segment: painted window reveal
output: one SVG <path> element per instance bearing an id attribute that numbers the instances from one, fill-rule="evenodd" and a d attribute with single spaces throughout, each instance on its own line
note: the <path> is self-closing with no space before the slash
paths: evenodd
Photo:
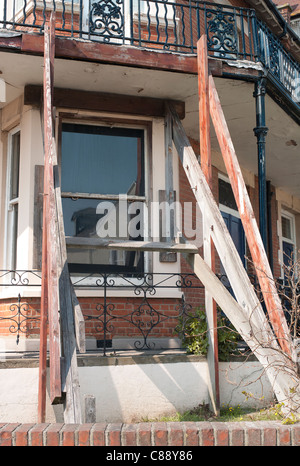
<path id="1" fill-rule="evenodd" d="M 9 134 L 8 141 L 7 186 L 7 199 L 6 222 L 6 242 L 5 246 L 6 256 L 5 267 L 8 269 L 15 270 L 17 263 L 17 246 L 18 224 L 19 202 L 19 183 L 20 161 L 20 130 L 14 130 Z"/>
<path id="2" fill-rule="evenodd" d="M 62 127 L 61 160 L 61 184 L 63 196 L 63 209 L 65 230 L 66 236 L 78 236 L 88 238 L 101 238 L 117 240 L 143 240 L 143 209 L 145 198 L 144 141 L 144 130 L 137 129 L 65 123 Z M 74 273 L 91 272 L 134 272 L 143 270 L 143 254 L 136 252 L 118 251 L 99 249 L 79 250 L 68 248 L 68 259 L 70 271 Z M 126 201 L 134 196 L 136 211 L 130 209 L 131 204 Z M 131 222 L 133 216 L 135 221 Z"/>
<path id="3" fill-rule="evenodd" d="M 295 233 L 295 219 L 294 215 L 287 212 L 283 212 L 281 216 L 282 250 L 283 254 L 284 276 L 286 275 L 287 268 L 294 263 L 295 257 L 296 246 Z"/>

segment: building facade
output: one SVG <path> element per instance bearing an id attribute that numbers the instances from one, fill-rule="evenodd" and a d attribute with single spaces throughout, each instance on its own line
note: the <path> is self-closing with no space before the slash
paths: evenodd
<path id="1" fill-rule="evenodd" d="M 40 326 L 44 174 L 44 142 L 42 105 L 44 29 L 55 10 L 54 117 L 55 134 L 69 270 L 84 319 L 88 350 L 157 349 L 181 348 L 181 336 L 176 329 L 179 317 L 205 306 L 205 290 L 181 254 L 172 252 L 90 248 L 95 238 L 119 241 L 179 242 L 184 236 L 203 253 L 203 222 L 194 195 L 176 151 L 166 164 L 166 125 L 165 102 L 173 102 L 201 166 L 199 130 L 197 40 L 206 33 L 210 72 L 213 76 L 275 280 L 287 280 L 285 266 L 297 261 L 300 241 L 299 132 L 300 110 L 300 43 L 295 20 L 284 18 L 281 5 L 276 8 L 270 1 L 262 1 L 255 7 L 253 2 L 244 0 L 218 3 L 127 0 L 90 2 L 85 0 L 44 2 L 36 0 L 2 0 L 0 4 L 1 106 L 1 230 L 0 336 L 6 351 L 38 351 Z M 244 266 L 255 283 L 255 275 L 245 234 L 216 135 L 211 128 L 212 168 L 212 192 Z M 222 263 L 216 257 L 216 272 L 229 288 Z M 74 240 L 83 239 L 80 248 L 74 246 Z"/>

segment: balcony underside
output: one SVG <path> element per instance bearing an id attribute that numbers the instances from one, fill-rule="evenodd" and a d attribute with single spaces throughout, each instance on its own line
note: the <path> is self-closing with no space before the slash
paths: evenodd
<path id="1" fill-rule="evenodd" d="M 194 56 L 142 50 L 106 44 L 98 44 L 60 38 L 56 38 L 57 50 L 55 65 L 55 87 L 76 90 L 185 101 L 185 118 L 183 122 L 187 135 L 199 141 L 197 67 L 197 58 Z M 256 63 L 229 63 L 224 60 L 211 58 L 209 62 L 211 71 L 215 78 L 222 105 L 241 165 L 253 173 L 257 173 L 257 158 L 256 139 L 253 132 L 255 125 L 255 99 L 253 98 L 254 82 L 261 74 Z M 300 117 L 295 104 L 294 108 L 284 96 L 270 87 L 270 94 L 266 98 L 266 123 L 269 129 L 267 139 L 267 176 L 276 187 L 286 191 L 293 196 L 300 197 L 298 156 L 300 143 L 299 127 Z M 43 73 L 43 36 L 24 34 L 13 38 L 0 38 L 1 77 L 7 84 L 6 102 L 1 104 L 1 108 L 24 93 L 25 84 L 42 85 Z M 215 152 L 219 152 L 219 146 L 213 133 L 212 146 Z"/>

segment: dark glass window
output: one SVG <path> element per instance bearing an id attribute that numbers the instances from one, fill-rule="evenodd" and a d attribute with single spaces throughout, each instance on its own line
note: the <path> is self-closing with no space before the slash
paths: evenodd
<path id="1" fill-rule="evenodd" d="M 144 130 L 75 124 L 62 124 L 61 165 L 61 186 L 63 194 L 63 207 L 65 231 L 66 236 L 77 236 L 89 238 L 98 238 L 100 229 L 107 234 L 106 238 L 117 240 L 139 240 L 143 239 L 142 233 L 132 238 L 128 231 L 129 215 L 119 215 L 120 202 L 116 196 L 123 195 L 144 197 L 145 193 L 144 158 Z M 68 261 L 71 272 L 90 272 L 99 271 L 120 272 L 125 271 L 129 272 L 142 271 L 143 261 L 143 254 L 134 252 L 99 249 L 84 249 L 68 248 Z M 105 195 L 105 199 L 94 198 L 98 195 Z"/>
<path id="2" fill-rule="evenodd" d="M 234 210 L 238 210 L 235 200 L 233 192 L 231 186 L 231 184 L 220 178 L 219 179 L 219 204 L 221 204 L 225 206 Z"/>

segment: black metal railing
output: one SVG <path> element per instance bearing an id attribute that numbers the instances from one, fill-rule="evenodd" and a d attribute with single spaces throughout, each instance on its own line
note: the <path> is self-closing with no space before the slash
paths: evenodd
<path id="1" fill-rule="evenodd" d="M 111 346 L 112 337 L 130 339 L 130 348 L 137 350 L 157 350 L 156 338 L 159 342 L 159 349 L 163 349 L 162 342 L 175 337 L 177 338 L 177 347 L 180 348 L 181 335 L 175 332 L 175 327 L 182 321 L 194 315 L 195 309 L 186 301 L 185 294 L 190 290 L 203 289 L 203 285 L 196 279 L 195 275 L 186 273 L 171 273 L 118 274 L 100 273 L 71 278 L 75 290 L 98 290 L 97 297 L 87 298 L 89 301 L 88 306 L 83 298 L 82 309 L 87 328 L 86 334 L 95 338 L 104 355 Z M 9 332 L 16 335 L 18 344 L 21 334 L 30 332 L 30 325 L 39 321 L 39 311 L 34 312 L 28 302 L 30 298 L 21 298 L 20 290 L 24 287 L 41 287 L 41 276 L 40 272 L 28 270 L 17 271 L 3 270 L 0 273 L 0 289 L 6 287 L 17 287 L 16 303 L 10 301 L 0 314 L 0 322 L 7 322 L 9 326 Z M 166 298 L 166 292 L 158 297 L 159 290 L 178 290 L 176 296 Z M 120 305 L 120 297 L 115 294 L 110 295 L 111 290 L 120 292 L 122 305 Z M 92 330 L 88 327 L 92 323 Z"/>
<path id="2" fill-rule="evenodd" d="M 115 44 L 127 44 L 138 47 L 163 50 L 173 52 L 195 54 L 197 41 L 204 32 L 207 36 L 209 56 L 231 60 L 247 60 L 260 63 L 282 87 L 283 91 L 288 93 L 296 103 L 300 103 L 300 65 L 283 46 L 280 41 L 263 22 L 258 19 L 254 10 L 250 9 L 193 0 L 181 0 L 177 1 L 165 0 L 56 0 L 50 1 L 40 0 L 3 0 L 3 9 L 0 13 L 0 25 L 6 30 L 26 30 L 42 33 L 52 10 L 56 10 L 56 34 L 93 41 Z"/>
<path id="3" fill-rule="evenodd" d="M 86 336 L 96 340 L 97 346 L 104 356 L 115 349 L 122 350 L 130 349 L 142 351 L 152 350 L 157 351 L 170 348 L 170 339 L 173 348 L 184 349 L 185 343 L 189 337 L 186 327 L 186 323 L 197 315 L 197 311 L 203 307 L 204 299 L 203 286 L 193 273 L 150 273 L 122 274 L 100 273 L 81 276 L 72 276 L 72 280 L 75 290 L 98 290 L 95 296 L 87 298 L 88 293 L 82 293 L 83 297 L 81 303 L 82 311 L 86 325 Z M 6 300 L 1 299 L 0 322 L 7 323 L 7 328 L 10 333 L 16 335 L 16 341 L 18 345 L 21 334 L 32 334 L 32 325 L 37 337 L 39 333 L 38 326 L 40 320 L 38 298 L 21 298 L 21 289 L 25 287 L 37 287 L 40 291 L 41 283 L 41 272 L 29 270 L 0 270 L 0 290 L 6 287 L 16 287 L 16 300 L 9 299 L 5 307 Z M 292 291 L 281 278 L 276 283 L 282 302 L 287 321 L 293 331 L 292 326 L 299 315 L 299 308 L 295 310 L 291 298 Z M 263 306 L 263 299 L 256 274 L 250 274 L 249 278 Z M 226 275 L 218 275 L 219 279 L 232 295 L 234 295 Z M 297 335 L 300 335 L 300 322 L 297 321 Z M 122 339 L 121 346 L 113 342 Z M 300 289 L 296 289 L 296 295 L 300 296 Z M 225 316 L 220 308 L 221 315 Z"/>

